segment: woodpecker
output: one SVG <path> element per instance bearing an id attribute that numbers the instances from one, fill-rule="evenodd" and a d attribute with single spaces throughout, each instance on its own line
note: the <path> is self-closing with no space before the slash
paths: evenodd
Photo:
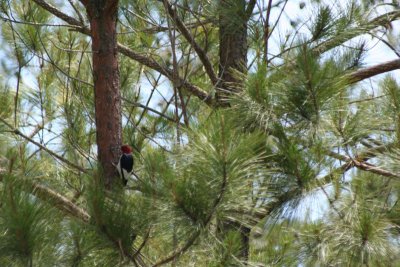
<path id="1" fill-rule="evenodd" d="M 131 176 L 133 171 L 133 166 L 134 162 L 132 152 L 132 148 L 128 145 L 122 145 L 121 148 L 122 155 L 121 156 L 117 166 L 117 169 L 122 180 L 123 185 L 126 186 L 128 182 L 128 179 L 132 177 Z"/>

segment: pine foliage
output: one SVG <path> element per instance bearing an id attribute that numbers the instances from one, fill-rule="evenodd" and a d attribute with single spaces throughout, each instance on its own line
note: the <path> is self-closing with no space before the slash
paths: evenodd
<path id="1" fill-rule="evenodd" d="M 400 15 L 397 3 L 385 4 L 380 1 L 351 1 L 346 5 L 310 1 L 299 5 L 299 17 L 286 13 L 288 1 L 272 1 L 272 8 L 264 1 L 119 1 L 118 28 L 120 85 L 122 104 L 123 142 L 134 146 L 135 177 L 125 189 L 118 183 L 110 191 L 104 188 L 104 174 L 97 160 L 95 113 L 90 39 L 87 35 L 87 19 L 84 7 L 79 1 L 17 1 L 1 1 L 0 96 L 0 266 L 337 266 L 399 266 L 399 201 L 400 87 L 396 72 L 377 76 L 395 68 L 380 62 L 374 69 L 368 61 L 377 42 L 397 54 L 396 23 Z M 247 72 L 231 69 L 238 82 L 223 103 L 219 100 L 220 81 L 213 82 L 211 72 L 218 73 L 220 40 L 219 29 L 220 18 L 226 19 L 227 31 L 234 32 L 245 25 L 248 29 Z M 249 254 L 243 257 L 243 245 L 249 244 Z M 43 3 L 51 4 L 58 12 L 46 7 Z M 176 15 L 169 14 L 168 3 Z M 266 18 L 269 9 L 273 17 Z"/>

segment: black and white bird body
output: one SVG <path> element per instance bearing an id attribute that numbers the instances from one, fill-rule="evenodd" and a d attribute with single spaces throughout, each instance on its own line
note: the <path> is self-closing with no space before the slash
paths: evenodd
<path id="1" fill-rule="evenodd" d="M 123 185 L 126 186 L 128 182 L 129 179 L 132 179 L 134 161 L 132 153 L 132 148 L 128 145 L 122 145 L 121 148 L 122 155 L 121 156 L 117 166 L 117 169 L 122 180 Z"/>

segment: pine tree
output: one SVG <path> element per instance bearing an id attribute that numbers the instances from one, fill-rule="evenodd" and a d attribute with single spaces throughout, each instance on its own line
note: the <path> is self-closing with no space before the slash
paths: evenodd
<path id="1" fill-rule="evenodd" d="M 397 25 L 400 13 L 398 4 L 375 1 L 352 1 L 334 4 L 317 1 L 302 2 L 297 6 L 289 1 L 226 0 L 206 1 L 125 1 L 73 1 L 1 1 L 1 23 L 0 162 L 0 266 L 315 266 L 393 266 L 399 264 L 399 191 L 400 85 L 396 75 L 400 66 L 400 60 L 381 61 L 366 65 L 377 44 L 398 57 Z M 114 168 L 122 142 L 134 147 L 136 180 L 123 189 Z"/>

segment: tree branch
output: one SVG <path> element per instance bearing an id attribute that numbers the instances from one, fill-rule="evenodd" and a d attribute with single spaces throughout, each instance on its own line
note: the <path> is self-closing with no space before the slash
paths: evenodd
<path id="1" fill-rule="evenodd" d="M 90 215 L 84 210 L 62 195 L 55 191 L 47 187 L 34 182 L 29 186 L 31 193 L 40 199 L 44 201 L 49 202 L 50 201 L 54 203 L 56 207 L 67 214 L 72 216 L 86 223 L 88 223 L 90 219 Z M 0 183 L 3 179 L 2 174 L 7 170 L 0 168 Z"/>
<path id="2" fill-rule="evenodd" d="M 167 263 L 170 262 L 184 253 L 189 247 L 193 245 L 193 244 L 199 236 L 201 232 L 200 230 L 197 230 L 188 240 L 185 244 L 184 246 L 183 246 L 179 249 L 175 251 L 169 256 L 164 259 L 161 260 L 153 265 L 152 267 L 157 267 Z"/>
<path id="3" fill-rule="evenodd" d="M 44 0 L 31 0 L 33 1 L 40 6 L 54 15 L 59 18 L 63 20 L 71 25 L 77 26 L 79 29 L 81 31 L 86 34 L 89 34 L 90 32 L 88 28 L 83 25 L 82 24 L 80 21 L 64 13 L 55 7 L 49 4 Z"/>
<path id="4" fill-rule="evenodd" d="M 383 169 L 372 164 L 365 162 L 369 159 L 376 156 L 376 154 L 386 150 L 389 148 L 386 146 L 378 146 L 377 148 L 361 153 L 354 158 L 340 154 L 335 152 L 329 151 L 327 153 L 329 156 L 342 161 L 345 161 L 347 166 L 346 171 L 354 166 L 362 170 L 367 171 L 387 177 L 400 178 L 400 174 L 394 173 Z"/>
<path id="5" fill-rule="evenodd" d="M 188 23 L 185 25 L 187 29 L 197 28 L 198 27 L 203 26 L 206 24 L 215 23 L 215 21 L 211 19 L 204 19 L 204 20 Z M 144 33 L 148 33 L 152 34 L 162 32 L 168 31 L 169 29 L 168 27 L 159 25 L 157 26 L 156 26 L 142 30 Z M 176 27 L 172 28 L 175 29 L 175 28 Z"/>
<path id="6" fill-rule="evenodd" d="M 354 167 L 356 167 L 362 170 L 368 171 L 387 177 L 400 178 L 400 174 L 393 173 L 375 166 L 371 164 L 364 162 L 373 157 L 378 153 L 388 150 L 392 145 L 386 145 L 378 146 L 372 149 L 368 149 L 368 150 L 361 153 L 354 160 L 349 157 L 332 151 L 325 151 L 326 155 L 345 162 L 345 163 L 340 166 L 330 173 L 319 180 L 320 182 L 319 187 L 320 187 L 331 182 L 333 174 L 342 173 L 346 172 Z M 280 207 L 294 195 L 298 192 L 295 188 L 291 190 L 282 194 L 271 201 L 267 205 L 267 206 L 261 209 L 256 213 L 252 214 L 260 220 L 255 220 L 254 226 L 260 221 Z"/>
<path id="7" fill-rule="evenodd" d="M 400 178 L 400 175 L 383 169 L 373 165 L 369 163 L 364 162 L 355 160 L 352 161 L 356 167 L 362 170 L 371 172 L 382 176 L 394 178 Z"/>
<path id="8" fill-rule="evenodd" d="M 157 71 L 165 76 L 172 81 L 173 77 L 173 71 L 166 67 L 161 66 L 158 62 L 148 57 L 138 53 L 127 47 L 119 43 L 118 42 L 117 46 L 120 53 L 150 68 Z M 72 25 L 76 26 L 76 30 L 86 35 L 90 35 L 90 31 L 87 26 L 83 25 L 80 21 L 62 12 L 53 6 L 47 3 L 43 0 L 31 0 L 57 17 Z M 209 105 L 213 105 L 213 100 L 212 96 L 205 91 L 198 87 L 188 82 L 187 80 L 177 76 L 177 82 L 188 91 Z"/>
<path id="9" fill-rule="evenodd" d="M 142 108 L 156 114 L 165 119 L 174 123 L 176 123 L 176 121 L 175 119 L 168 116 L 163 113 L 148 106 L 144 105 L 143 104 L 131 101 L 128 99 L 124 97 L 121 97 L 121 99 L 130 104 L 134 106 Z"/>
<path id="10" fill-rule="evenodd" d="M 122 54 L 148 67 L 152 69 L 157 71 L 167 77 L 168 79 L 173 80 L 173 71 L 167 68 L 162 66 L 154 60 L 148 57 L 135 52 L 127 47 L 123 45 L 118 43 L 118 51 Z M 212 97 L 207 92 L 196 86 L 190 83 L 181 77 L 177 77 L 177 82 L 188 91 L 206 103 L 206 104 L 211 105 L 213 101 Z"/>
<path id="11" fill-rule="evenodd" d="M 224 162 L 223 168 L 222 181 L 218 196 L 217 196 L 212 205 L 210 213 L 207 216 L 202 224 L 203 227 L 207 226 L 215 213 L 218 206 L 221 202 L 227 187 L 228 177 L 226 166 L 226 162 Z M 194 233 L 182 247 L 176 250 L 170 255 L 156 263 L 151 267 L 157 267 L 169 262 L 170 262 L 180 256 L 192 245 L 193 245 L 196 240 L 200 234 L 201 232 L 201 228 Z"/>
<path id="12" fill-rule="evenodd" d="M 245 20 L 248 21 L 250 19 L 256 4 L 256 0 L 250 0 L 246 9 L 245 14 L 246 15 Z"/>
<path id="13" fill-rule="evenodd" d="M 84 210 L 62 195 L 55 191 L 42 185 L 33 182 L 32 187 L 33 191 L 32 193 L 39 198 L 47 202 L 51 202 L 58 208 L 62 211 L 77 218 L 86 223 L 88 223 L 90 219 L 90 215 Z"/>
<path id="14" fill-rule="evenodd" d="M 10 124 L 2 118 L 0 118 L 0 122 L 1 122 L 7 126 L 14 134 L 18 135 L 33 144 L 45 151 L 52 156 L 71 167 L 79 171 L 84 173 L 88 173 L 88 171 L 82 167 L 73 163 L 57 154 L 41 144 L 37 142 L 21 132 L 17 129 L 16 129 Z"/>
<path id="15" fill-rule="evenodd" d="M 204 50 L 200 47 L 191 34 L 185 25 L 179 17 L 176 11 L 171 5 L 168 0 L 164 0 L 165 5 L 170 16 L 173 20 L 175 23 L 179 31 L 192 46 L 195 51 L 199 57 L 206 71 L 206 72 L 210 79 L 213 85 L 217 84 L 218 80 L 218 79 L 214 71 L 211 63 L 207 55 Z"/>
<path id="16" fill-rule="evenodd" d="M 365 79 L 367 79 L 377 75 L 380 74 L 398 69 L 400 69 L 400 59 L 396 59 L 391 61 L 390 61 L 373 66 L 358 70 L 349 74 L 348 77 L 351 83 L 355 83 Z"/>
<path id="17" fill-rule="evenodd" d="M 269 0 L 267 10 L 265 23 L 264 28 L 264 60 L 268 65 L 268 43 L 270 35 L 270 27 L 269 23 L 270 19 L 270 14 L 272 6 L 272 0 Z"/>

